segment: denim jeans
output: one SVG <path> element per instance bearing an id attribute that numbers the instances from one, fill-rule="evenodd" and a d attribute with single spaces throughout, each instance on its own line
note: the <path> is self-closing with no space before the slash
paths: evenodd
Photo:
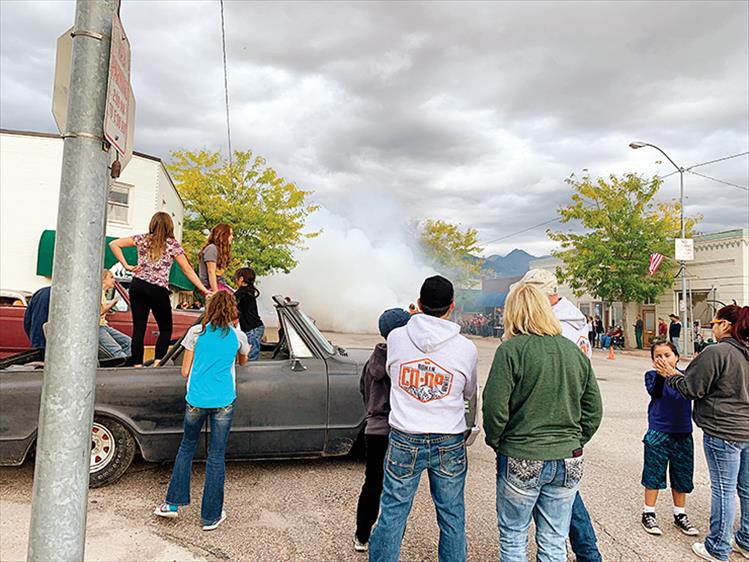
<path id="1" fill-rule="evenodd" d="M 246 335 L 248 339 L 248 343 L 252 346 L 249 355 L 249 361 L 255 361 L 259 359 L 261 347 L 261 341 L 264 334 L 264 324 L 246 332 Z"/>
<path id="2" fill-rule="evenodd" d="M 497 461 L 497 508 L 500 544 L 500 561 L 505 562 L 526 562 L 528 558 L 527 550 L 529 529 L 532 518 L 536 526 L 537 561 L 542 562 L 556 562 L 567 559 L 566 540 L 569 530 L 573 504 L 582 475 L 583 457 L 547 461 L 515 459 L 499 454 Z"/>
<path id="3" fill-rule="evenodd" d="M 607 335 L 601 335 L 600 338 L 601 345 L 601 349 L 606 349 L 610 346 L 612 341 L 612 337 Z"/>
<path id="4" fill-rule="evenodd" d="M 210 437 L 201 510 L 201 517 L 203 524 L 213 523 L 221 517 L 224 499 L 225 461 L 225 450 L 232 422 L 234 403 L 222 408 L 206 409 L 193 407 L 187 403 L 184 422 L 184 434 L 176 458 L 166 497 L 166 503 L 178 506 L 190 505 L 190 486 L 193 456 L 205 421 L 208 419 L 210 424 Z"/>
<path id="5" fill-rule="evenodd" d="M 597 538 L 592 523 L 591 519 L 579 492 L 575 495 L 575 498 L 572 509 L 569 537 L 572 549 L 575 555 L 576 562 L 602 562 L 602 557 L 597 546 Z"/>
<path id="6" fill-rule="evenodd" d="M 679 337 L 675 337 L 671 339 L 671 340 L 673 344 L 677 350 L 678 353 L 681 353 L 680 343 L 680 339 Z"/>
<path id="7" fill-rule="evenodd" d="M 108 325 L 99 326 L 99 347 L 109 356 L 113 358 L 126 358 L 131 356 L 131 338 Z"/>
<path id="8" fill-rule="evenodd" d="M 385 471 L 380 506 L 380 516 L 369 540 L 369 562 L 398 562 L 405 527 L 422 472 L 427 471 L 431 494 L 437 513 L 437 520 L 440 532 L 437 558 L 441 562 L 461 562 L 466 560 L 467 550 L 465 531 L 465 515 L 464 492 L 467 464 L 464 434 L 411 434 L 392 429 L 390 434 L 388 448 L 385 459 Z"/>
<path id="9" fill-rule="evenodd" d="M 721 560 L 728 560 L 732 548 L 731 541 L 736 513 L 736 495 L 737 490 L 740 501 L 741 516 L 739 528 L 735 536 L 736 544 L 749 551 L 749 442 L 739 442 L 724 440 L 705 433 L 703 437 L 703 444 L 710 475 L 711 487 L 711 508 L 709 533 L 704 540 L 705 547 L 712 556 Z"/>

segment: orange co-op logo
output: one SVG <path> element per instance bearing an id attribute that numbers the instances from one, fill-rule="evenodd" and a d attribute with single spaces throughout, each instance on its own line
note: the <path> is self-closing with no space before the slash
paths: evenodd
<path id="1" fill-rule="evenodd" d="M 401 388 L 412 397 L 422 402 L 428 402 L 441 399 L 450 394 L 454 375 L 430 359 L 425 358 L 401 364 L 398 382 Z"/>

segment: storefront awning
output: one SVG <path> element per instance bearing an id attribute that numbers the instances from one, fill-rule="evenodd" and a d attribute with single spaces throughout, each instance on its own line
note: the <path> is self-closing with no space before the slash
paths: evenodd
<path id="1" fill-rule="evenodd" d="M 55 230 L 44 230 L 39 240 L 36 274 L 41 276 L 48 277 L 52 276 L 55 242 Z M 187 278 L 179 267 L 176 262 L 172 266 L 169 280 L 171 285 L 182 290 L 192 291 L 195 287 Z M 117 260 L 109 248 L 108 243 L 116 238 L 112 237 L 106 237 L 104 261 L 104 268 L 109 269 L 117 263 Z M 123 248 L 124 255 L 128 262 L 132 264 L 137 264 L 137 251 L 135 247 Z"/>

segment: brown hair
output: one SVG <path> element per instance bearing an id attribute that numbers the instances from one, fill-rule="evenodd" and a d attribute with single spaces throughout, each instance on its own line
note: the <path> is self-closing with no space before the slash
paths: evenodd
<path id="1" fill-rule="evenodd" d="M 242 267 L 235 272 L 233 279 L 236 283 L 240 278 L 248 288 L 256 299 L 260 294 L 259 290 L 255 287 L 256 275 L 255 271 L 249 267 Z"/>
<path id="2" fill-rule="evenodd" d="M 206 326 L 209 322 L 214 329 L 221 329 L 224 335 L 228 333 L 230 327 L 238 318 L 237 304 L 234 295 L 226 291 L 219 291 L 211 296 L 208 301 L 205 313 L 201 322 L 201 334 L 205 332 Z"/>
<path id="3" fill-rule="evenodd" d="M 174 238 L 174 225 L 171 216 L 165 212 L 156 212 L 153 216 L 150 222 L 146 245 L 146 255 L 152 261 L 158 260 L 165 253 L 167 238 Z"/>
<path id="4" fill-rule="evenodd" d="M 232 227 L 225 223 L 220 223 L 213 227 L 206 243 L 201 250 L 199 254 L 201 257 L 207 245 L 214 244 L 218 251 L 218 256 L 216 266 L 219 269 L 225 269 L 229 266 L 231 259 L 231 245 L 228 239 L 232 233 Z"/>
<path id="5" fill-rule="evenodd" d="M 718 310 L 715 317 L 720 320 L 728 320 L 732 325 L 731 332 L 731 336 L 738 341 L 749 344 L 749 306 L 740 307 L 736 304 L 725 306 Z"/>

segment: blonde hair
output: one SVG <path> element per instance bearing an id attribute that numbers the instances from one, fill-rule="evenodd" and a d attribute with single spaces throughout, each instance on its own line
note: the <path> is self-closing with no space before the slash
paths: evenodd
<path id="1" fill-rule="evenodd" d="M 107 269 L 103 269 L 102 274 L 102 281 L 106 280 L 108 277 L 112 277 L 114 276 L 111 270 Z"/>
<path id="2" fill-rule="evenodd" d="M 542 336 L 553 336 L 562 334 L 560 321 L 555 317 L 548 299 L 538 288 L 530 284 L 521 284 L 513 289 L 509 294 L 506 301 L 504 317 L 505 337 L 509 339 L 514 336 L 522 334 L 530 334 Z"/>

